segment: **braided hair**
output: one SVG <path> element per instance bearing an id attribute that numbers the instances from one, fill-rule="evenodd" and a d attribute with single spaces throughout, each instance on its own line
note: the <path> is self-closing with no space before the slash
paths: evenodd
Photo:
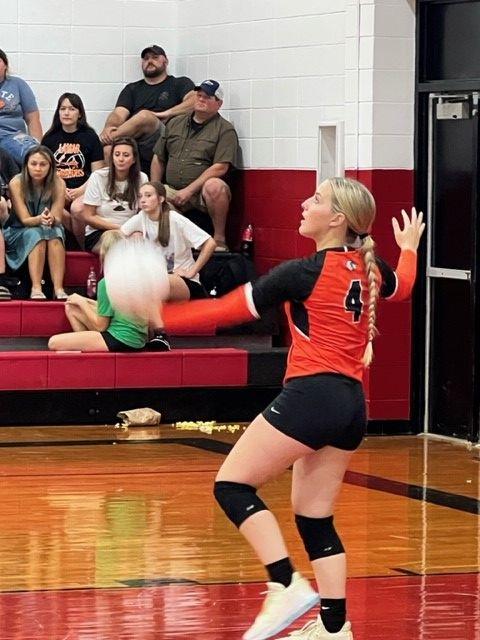
<path id="1" fill-rule="evenodd" d="M 378 332 L 376 325 L 377 314 L 376 312 L 379 295 L 379 277 L 375 257 L 375 242 L 369 233 L 375 217 L 376 209 L 374 198 L 368 189 L 358 181 L 346 178 L 332 178 L 327 181 L 331 187 L 332 197 L 332 211 L 341 212 L 345 215 L 348 225 L 348 235 L 347 240 L 352 243 L 360 242 L 359 250 L 362 256 L 365 267 L 369 293 L 368 304 L 368 317 L 367 342 L 363 358 L 363 362 L 366 368 L 370 365 L 373 358 L 373 341 Z"/>

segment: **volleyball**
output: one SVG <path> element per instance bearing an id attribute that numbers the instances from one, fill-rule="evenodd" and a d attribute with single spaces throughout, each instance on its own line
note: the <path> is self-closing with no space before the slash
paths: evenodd
<path id="1" fill-rule="evenodd" d="M 170 288 L 165 258 L 160 247 L 147 240 L 134 238 L 118 240 L 106 253 L 104 261 L 104 272 L 107 294 L 114 309 L 124 315 L 133 318 L 154 322 L 158 315 L 161 303 L 169 297 Z"/>

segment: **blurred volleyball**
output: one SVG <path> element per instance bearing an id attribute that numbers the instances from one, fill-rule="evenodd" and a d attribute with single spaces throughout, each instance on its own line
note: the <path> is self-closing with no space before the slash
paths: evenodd
<path id="1" fill-rule="evenodd" d="M 104 261 L 104 272 L 107 294 L 114 309 L 127 316 L 153 322 L 157 316 L 161 303 L 169 297 L 170 289 L 165 259 L 160 247 L 149 241 L 140 239 L 120 239 L 106 253 Z"/>

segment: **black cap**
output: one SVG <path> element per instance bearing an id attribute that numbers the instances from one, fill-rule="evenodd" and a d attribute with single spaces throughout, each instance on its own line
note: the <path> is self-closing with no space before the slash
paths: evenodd
<path id="1" fill-rule="evenodd" d="M 162 55 L 166 57 L 166 55 L 165 50 L 161 47 L 157 45 L 150 45 L 142 50 L 141 54 L 141 58 L 143 59 L 147 53 L 152 53 L 155 55 Z"/>

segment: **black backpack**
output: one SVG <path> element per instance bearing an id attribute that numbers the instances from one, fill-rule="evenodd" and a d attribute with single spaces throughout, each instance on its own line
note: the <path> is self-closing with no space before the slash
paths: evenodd
<path id="1" fill-rule="evenodd" d="M 228 252 L 223 253 L 216 253 L 201 271 L 200 276 L 201 282 L 211 297 L 218 297 L 224 295 L 239 286 L 255 279 L 256 275 L 253 263 L 250 259 L 240 254 L 235 254 Z"/>

